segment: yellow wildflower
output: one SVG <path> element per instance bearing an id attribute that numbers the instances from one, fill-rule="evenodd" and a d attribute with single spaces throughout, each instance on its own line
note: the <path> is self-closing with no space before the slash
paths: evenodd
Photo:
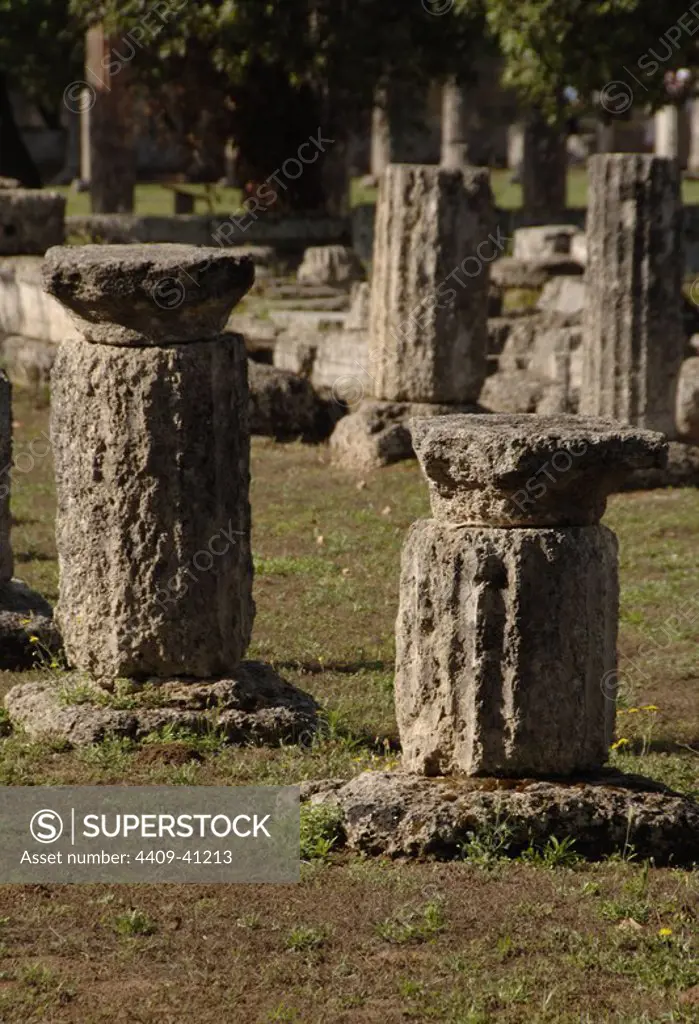
<path id="1" fill-rule="evenodd" d="M 639 713 L 641 709 L 637 707 L 628 708 L 626 713 L 630 714 Z"/>
<path id="2" fill-rule="evenodd" d="M 645 711 L 654 712 L 658 712 L 659 708 L 655 705 L 649 704 L 650 705 L 645 705 L 641 707 L 641 710 Z"/>
<path id="3" fill-rule="evenodd" d="M 673 933 L 672 929 L 667 927 L 659 928 L 658 936 L 663 939 L 671 937 Z"/>

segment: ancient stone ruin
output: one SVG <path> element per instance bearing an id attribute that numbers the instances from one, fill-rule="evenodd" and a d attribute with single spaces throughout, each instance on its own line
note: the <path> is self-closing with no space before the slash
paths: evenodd
<path id="1" fill-rule="evenodd" d="M 389 165 L 382 177 L 377 208 L 369 318 L 368 366 L 356 370 L 357 380 L 368 380 L 371 394 L 339 422 L 331 438 L 332 457 L 341 465 L 362 470 L 411 456 L 412 452 L 407 422 L 410 416 L 474 410 L 486 373 L 489 264 L 499 252 L 494 228 L 492 198 L 487 171 L 481 169 L 451 170 L 435 166 Z"/>
<path id="2" fill-rule="evenodd" d="M 677 382 L 685 350 L 681 295 L 684 267 L 679 167 L 677 161 L 637 154 L 604 154 L 589 159 L 589 204 L 587 218 L 587 296 L 584 331 L 584 374 L 580 408 L 582 414 L 604 416 L 674 436 Z"/>
<path id="3" fill-rule="evenodd" d="M 601 683 L 615 674 L 618 607 L 617 546 L 613 533 L 599 523 L 609 494 L 628 471 L 661 463 L 666 447 L 661 436 L 592 418 L 490 415 L 417 420 L 411 425 L 415 450 L 429 484 L 433 518 L 415 522 L 404 545 L 396 636 L 396 708 L 405 766 L 422 774 L 563 775 L 602 767 L 614 732 L 615 697 Z"/>
<path id="4" fill-rule="evenodd" d="M 403 754 L 400 772 L 367 772 L 351 780 L 310 784 L 306 792 L 311 801 L 339 806 L 350 846 L 371 854 L 454 856 L 472 833 L 506 820 L 514 849 L 573 836 L 579 853 L 597 856 L 632 846 L 638 855 L 683 863 L 695 858 L 699 805 L 649 781 L 602 771 L 614 729 L 617 666 L 618 564 L 616 535 L 599 523 L 609 493 L 632 471 L 664 464 L 668 446 L 660 434 L 595 418 L 457 415 L 411 421 L 414 448 L 429 484 L 433 518 L 414 523 L 404 545 L 396 635 L 396 710 Z"/>
<path id="5" fill-rule="evenodd" d="M 245 346 L 240 335 L 221 334 L 233 305 L 249 290 L 255 276 L 252 263 L 219 250 L 167 245 L 54 248 L 46 255 L 45 288 L 69 309 L 82 336 L 61 344 L 52 373 L 52 439 L 56 469 L 57 501 L 56 533 L 60 572 L 57 614 L 69 663 L 93 689 L 95 700 L 73 707 L 58 704 L 54 688 L 40 682 L 14 688 L 6 700 L 11 716 L 33 734 L 62 731 L 72 742 L 93 742 L 107 732 L 138 736 L 171 722 L 196 726 L 208 711 L 232 740 L 280 741 L 312 729 L 316 717 L 314 700 L 285 683 L 266 666 L 242 661 L 250 640 L 254 615 L 250 539 L 248 402 Z M 122 679 L 144 698 L 134 711 L 114 710 L 103 695 L 117 686 Z"/>

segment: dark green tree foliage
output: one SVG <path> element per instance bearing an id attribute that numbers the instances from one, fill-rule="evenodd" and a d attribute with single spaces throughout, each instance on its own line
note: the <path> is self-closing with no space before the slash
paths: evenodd
<path id="1" fill-rule="evenodd" d="M 560 99 L 566 86 L 574 87 L 583 101 L 592 102 L 594 95 L 609 86 L 610 107 L 614 106 L 611 96 L 626 94 L 634 104 L 658 106 L 668 100 L 664 73 L 697 64 L 697 41 L 699 30 L 699 3 L 694 13 L 684 0 L 546 0 L 456 0 L 456 11 L 471 18 L 478 14 L 483 16 L 505 59 L 505 81 L 516 88 L 526 102 L 544 112 L 551 121 L 567 116 Z"/>
<path id="2" fill-rule="evenodd" d="M 69 0 L 0 0 L 0 175 L 19 178 L 26 187 L 38 187 L 41 183 L 39 175 L 18 131 L 9 98 L 10 89 L 19 89 L 37 105 L 49 127 L 58 127 L 64 87 L 80 76 L 80 36 L 77 23 L 69 16 Z"/>
<path id="3" fill-rule="evenodd" d="M 241 172 L 246 180 L 259 183 L 275 172 L 318 127 L 339 146 L 372 106 L 377 85 L 388 77 L 421 82 L 468 68 L 470 54 L 483 43 L 482 17 L 432 17 L 419 2 L 407 4 L 404 0 L 216 0 L 206 3 L 169 2 L 166 18 L 147 16 L 157 6 L 138 0 L 106 0 L 98 12 L 94 0 L 72 0 L 72 9 L 85 23 L 99 13 L 112 37 L 139 38 L 133 66 L 173 125 L 184 121 L 193 133 L 201 135 L 202 111 L 219 148 L 226 137 L 234 137 L 241 153 Z M 292 207 L 310 209 L 323 205 L 323 162 L 319 160 L 288 188 L 283 197 Z M 202 137 L 190 139 L 193 147 L 210 148 Z"/>

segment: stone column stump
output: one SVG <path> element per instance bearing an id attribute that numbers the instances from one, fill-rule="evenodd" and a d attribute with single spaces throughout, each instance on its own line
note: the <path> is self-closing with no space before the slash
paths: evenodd
<path id="1" fill-rule="evenodd" d="M 583 354 L 583 379 L 580 414 L 609 417 L 633 425 L 675 436 L 675 403 L 678 380 L 685 349 L 681 292 L 684 269 L 680 172 L 675 161 L 649 155 L 629 154 L 606 154 L 591 157 L 588 163 L 589 197 L 587 220 L 587 300 L 584 317 Z"/>
<path id="2" fill-rule="evenodd" d="M 473 411 L 486 376 L 489 267 L 505 244 L 494 224 L 493 202 L 487 170 L 476 168 L 457 170 L 434 166 L 391 164 L 382 176 L 376 215 L 369 320 L 369 349 L 367 366 L 356 365 L 357 388 L 365 397 L 337 426 L 331 438 L 332 457 L 339 465 L 358 470 L 371 469 L 413 455 L 408 424 L 410 417 Z"/>
<path id="3" fill-rule="evenodd" d="M 250 640 L 254 616 L 250 535 L 247 357 L 242 336 L 223 333 L 230 311 L 253 284 L 253 263 L 218 250 L 176 245 L 52 248 L 44 263 L 45 288 L 71 312 L 83 338 L 62 343 L 53 368 L 51 429 L 57 480 L 56 533 L 60 575 L 57 615 L 69 664 L 94 684 L 98 708 L 79 709 L 47 708 L 47 689 L 11 691 L 7 707 L 28 727 L 43 732 L 49 719 L 74 742 L 90 742 L 107 732 L 140 735 L 170 721 L 196 725 L 206 709 L 215 710 L 217 723 L 233 739 L 284 740 L 309 728 L 315 717 L 315 703 L 277 677 L 268 666 L 241 663 Z M 107 692 L 125 688 L 141 697 L 135 712 L 110 709 Z M 157 690 L 157 708 L 148 705 Z"/>
<path id="4" fill-rule="evenodd" d="M 594 859 L 630 850 L 661 863 L 691 865 L 699 860 L 699 803 L 652 780 L 604 766 L 614 726 L 618 605 L 617 544 L 614 533 L 599 524 L 608 495 L 627 474 L 664 465 L 668 445 L 659 434 L 598 419 L 571 416 L 457 415 L 411 421 L 414 448 L 429 484 L 433 518 L 414 523 L 404 547 L 396 637 L 395 707 L 404 756 L 398 771 L 366 771 L 348 781 L 334 779 L 308 784 L 304 795 L 313 803 L 337 808 L 349 848 L 373 856 L 462 859 L 479 841 L 487 845 L 497 835 L 501 855 L 550 850 L 552 840 L 571 845 L 577 855 Z"/>
<path id="5" fill-rule="evenodd" d="M 615 674 L 618 609 L 617 550 L 615 534 L 599 524 L 609 494 L 628 471 L 662 462 L 666 448 L 662 436 L 589 418 L 476 415 L 412 421 L 413 444 L 429 484 L 433 518 L 416 522 L 404 546 L 396 637 L 396 709 L 406 768 L 428 775 L 560 776 L 598 768 L 605 762 L 614 727 L 614 700 L 608 682 Z"/>

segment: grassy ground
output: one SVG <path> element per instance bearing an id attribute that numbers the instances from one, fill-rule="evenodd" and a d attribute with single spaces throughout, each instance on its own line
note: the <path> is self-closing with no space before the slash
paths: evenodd
<path id="1" fill-rule="evenodd" d="M 5 886 L 0 889 L 0 1022 L 207 1022 L 382 1024 L 431 1021 L 449 1024 L 652 1024 L 699 1021 L 699 872 L 655 868 L 629 859 L 586 865 L 552 851 L 530 863 L 498 859 L 486 834 L 463 861 L 451 864 L 389 864 L 313 847 L 299 886 Z M 209 739 L 135 745 L 119 742 L 77 752 L 12 735 L 0 740 L 0 784 L 131 783 L 282 783 L 354 773 L 397 763 L 397 736 L 392 707 L 393 624 L 396 610 L 399 551 L 409 523 L 427 511 L 426 489 L 414 465 L 403 464 L 357 482 L 329 467 L 325 449 L 255 440 L 253 455 L 253 508 L 257 614 L 252 655 L 274 662 L 289 680 L 314 693 L 327 710 L 327 733 L 309 749 L 223 749 Z M 699 615 L 687 611 L 696 595 L 699 495 L 691 490 L 615 496 L 605 521 L 619 533 L 622 556 L 622 711 L 615 763 L 699 795 L 699 704 L 697 700 Z M 17 574 L 55 599 L 57 576 L 52 530 L 52 473 L 49 454 L 14 472 L 13 535 Z M 16 455 L 45 430 L 47 413 L 18 392 L 15 403 Z M 0 696 L 21 677 L 0 673 Z"/>
<path id="2" fill-rule="evenodd" d="M 240 189 L 220 188 L 207 189 L 203 186 L 177 186 L 195 195 L 196 213 L 228 213 L 237 209 L 241 198 Z M 172 191 L 158 184 L 140 184 L 136 186 L 135 203 L 135 212 L 139 214 L 168 215 L 174 213 L 174 200 Z M 512 171 L 499 169 L 491 171 L 491 180 L 496 203 L 501 208 L 514 209 L 522 205 L 522 190 L 520 185 L 511 183 Z M 582 168 L 572 168 L 568 176 L 568 207 L 586 207 L 586 171 Z M 76 193 L 69 187 L 61 187 L 57 189 L 68 197 L 67 214 L 72 215 L 82 215 L 90 213 L 90 196 L 85 193 Z M 376 201 L 376 189 L 368 189 L 362 186 L 359 178 L 352 181 L 351 200 L 353 206 Z M 688 204 L 699 204 L 699 181 L 683 181 L 683 201 Z"/>

